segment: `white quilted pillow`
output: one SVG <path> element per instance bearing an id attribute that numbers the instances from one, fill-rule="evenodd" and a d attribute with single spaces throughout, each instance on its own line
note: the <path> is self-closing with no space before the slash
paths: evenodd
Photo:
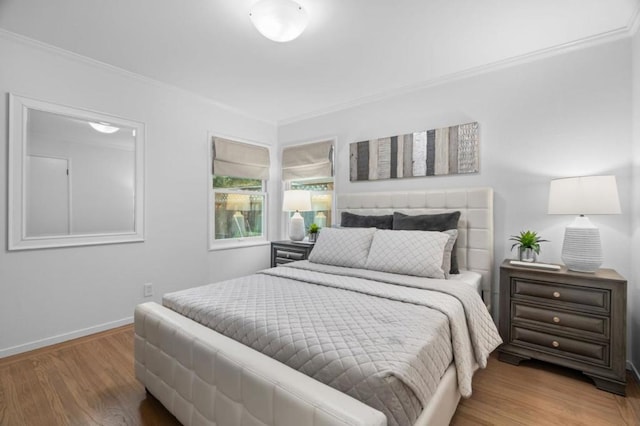
<path id="1" fill-rule="evenodd" d="M 374 235 L 366 265 L 366 269 L 408 275 L 444 279 L 445 275 L 443 267 L 444 250 L 450 236 L 441 232 L 425 231 L 379 230 Z"/>
<path id="2" fill-rule="evenodd" d="M 374 233 L 376 232 L 376 228 L 323 228 L 319 233 L 316 244 L 309 256 L 309 261 L 324 264 L 356 268 L 364 268 L 366 263 Z"/>

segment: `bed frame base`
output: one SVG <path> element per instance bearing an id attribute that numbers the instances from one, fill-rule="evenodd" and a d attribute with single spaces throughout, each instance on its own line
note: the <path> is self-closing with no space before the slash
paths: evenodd
<path id="1" fill-rule="evenodd" d="M 184 425 L 219 425 L 328 426 L 333 425 L 370 426 L 386 425 L 386 417 L 380 412 L 349 396 L 311 378 L 275 360 L 153 302 L 137 305 L 135 313 L 135 374 L 149 392 L 156 398 Z M 459 397 L 455 368 L 450 366 L 432 399 L 415 424 L 416 426 L 447 425 L 455 412 Z"/>

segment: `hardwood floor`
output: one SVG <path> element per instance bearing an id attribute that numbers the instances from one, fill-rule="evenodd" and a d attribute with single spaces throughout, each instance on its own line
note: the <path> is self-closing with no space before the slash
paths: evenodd
<path id="1" fill-rule="evenodd" d="M 592 381 L 581 373 L 577 371 L 536 361 L 524 362 L 517 366 L 498 361 L 496 353 L 489 360 L 487 369 L 478 371 L 474 376 L 472 398 L 461 400 L 451 425 L 606 425 L 640 425 L 640 387 L 629 371 L 627 377 L 627 398 L 599 390 L 594 386 Z"/>
<path id="2" fill-rule="evenodd" d="M 133 326 L 126 326 L 58 345 L 0 360 L 0 425 L 12 426 L 87 425 L 179 425 L 176 419 L 154 398 L 147 398 L 144 388 L 133 376 Z"/>
<path id="3" fill-rule="evenodd" d="M 133 326 L 126 326 L 92 336 L 8 358 L 0 359 L 0 425 L 12 426 L 67 425 L 176 425 L 180 424 L 152 397 L 147 397 L 143 387 L 133 376 Z M 472 398 L 461 401 L 452 424 L 463 425 L 640 425 L 640 386 L 631 376 L 625 398 L 597 390 L 587 378 L 574 371 L 536 362 L 524 363 L 518 367 L 500 362 L 493 356 L 486 370 L 479 371 L 474 378 L 474 392 Z"/>

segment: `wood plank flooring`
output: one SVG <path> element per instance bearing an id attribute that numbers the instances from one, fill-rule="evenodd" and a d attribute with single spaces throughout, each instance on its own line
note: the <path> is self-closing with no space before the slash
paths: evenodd
<path id="1" fill-rule="evenodd" d="M 152 397 L 147 397 L 143 387 L 133 376 L 133 326 L 126 326 L 112 330 L 17 356 L 0 359 L 0 426 L 79 425 L 179 425 L 176 419 L 170 414 Z M 628 395 L 625 399 L 596 389 L 588 379 L 577 372 L 537 362 L 524 363 L 518 367 L 503 363 L 492 357 L 487 368 L 475 374 L 473 396 L 461 403 L 451 424 L 458 425 L 640 425 L 640 385 L 631 377 L 627 389 Z"/>

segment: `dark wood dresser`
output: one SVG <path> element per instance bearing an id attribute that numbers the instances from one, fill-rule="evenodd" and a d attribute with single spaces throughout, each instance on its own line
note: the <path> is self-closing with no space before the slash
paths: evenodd
<path id="1" fill-rule="evenodd" d="M 288 240 L 280 241 L 271 242 L 271 267 L 279 266 L 278 265 L 300 260 L 306 260 L 314 247 L 314 243 L 300 242 L 295 242 Z"/>
<path id="2" fill-rule="evenodd" d="M 580 370 L 594 381 L 596 386 L 600 389 L 625 396 L 626 378 L 626 280 L 612 269 L 600 269 L 594 273 L 582 273 L 569 271 L 564 267 L 558 271 L 535 269 L 531 267 L 519 267 L 511 265 L 509 260 L 505 260 L 500 269 L 500 314 L 499 329 L 504 342 L 499 349 L 499 360 L 517 365 L 523 360 L 536 359 Z"/>

